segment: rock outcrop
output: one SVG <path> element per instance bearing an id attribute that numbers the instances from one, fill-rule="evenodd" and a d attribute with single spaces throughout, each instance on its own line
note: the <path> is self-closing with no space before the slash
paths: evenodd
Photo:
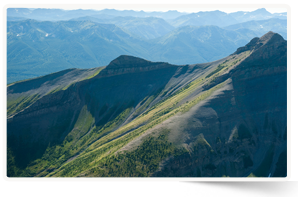
<path id="1" fill-rule="evenodd" d="M 168 160 L 163 169 L 154 174 L 154 176 L 199 176 L 208 177 L 212 176 L 219 177 L 226 176 L 241 177 L 245 177 L 251 174 L 260 177 L 276 176 L 283 177 L 287 177 L 286 168 L 287 132 L 287 69 L 286 42 L 280 35 L 270 32 L 260 38 L 255 38 L 246 46 L 237 50 L 238 53 L 248 50 L 252 51 L 252 54 L 244 60 L 236 67 L 230 71 L 230 77 L 227 81 L 226 85 L 216 92 L 209 98 L 195 106 L 188 112 L 182 115 L 172 118 L 165 123 L 165 127 L 171 130 L 170 138 L 174 144 L 178 140 L 180 144 L 192 150 L 190 155 L 186 154 L 179 157 Z M 211 147 L 200 145 L 196 141 L 202 134 Z M 183 139 L 174 136 L 184 136 Z"/>
<path id="2" fill-rule="evenodd" d="M 170 67 L 174 67 L 176 66 L 163 62 L 152 62 L 139 58 L 131 56 L 125 55 L 121 55 L 110 63 L 97 77 L 105 77 L 129 73 L 144 72 L 153 70 L 166 68 Z"/>

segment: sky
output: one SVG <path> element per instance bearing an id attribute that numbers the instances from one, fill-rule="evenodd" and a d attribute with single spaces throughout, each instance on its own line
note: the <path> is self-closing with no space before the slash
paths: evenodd
<path id="1" fill-rule="evenodd" d="M 264 8 L 263 7 L 247 8 L 241 7 L 243 8 L 215 8 L 217 7 L 211 8 L 202 8 L 204 7 L 196 8 L 179 8 L 175 9 L 159 8 L 138 8 L 134 9 L 121 7 L 117 8 L 116 6 L 112 7 L 110 7 L 106 6 L 108 7 L 97 9 L 95 8 L 94 10 L 112 9 L 121 10 L 130 10 L 141 11 L 141 10 L 146 12 L 159 11 L 165 12 L 171 10 L 176 10 L 180 12 L 184 12 L 189 13 L 204 11 L 210 11 L 219 10 L 223 12 L 230 13 L 240 11 L 245 11 L 249 12 L 254 11 L 260 8 Z M 267 8 L 265 7 L 266 10 L 271 13 L 278 13 L 287 12 L 287 9 L 285 8 Z M 68 8 L 67 7 L 62 9 L 69 10 L 78 9 L 80 8 L 72 8 L 74 9 Z"/>
<path id="2" fill-rule="evenodd" d="M 30 8 L 56 8 L 69 10 L 76 9 L 92 9 L 99 10 L 106 9 L 129 10 L 133 10 L 140 11 L 140 10 L 147 11 L 161 11 L 165 12 L 169 10 L 176 10 L 180 12 L 185 12 L 189 13 L 194 12 L 219 10 L 228 13 L 240 11 L 253 11 L 260 8 L 264 8 L 268 11 L 272 13 L 276 13 L 287 12 L 285 4 L 271 2 L 269 3 L 243 3 L 235 2 L 233 3 L 219 2 L 216 3 L 212 2 L 207 3 L 197 2 L 140 2 L 140 1 L 128 3 L 120 0 L 116 2 L 101 2 L 99 1 L 95 3 L 93 2 L 80 3 L 74 2 L 50 3 L 43 2 L 25 3 L 20 2 L 10 5 L 14 6 Z"/>

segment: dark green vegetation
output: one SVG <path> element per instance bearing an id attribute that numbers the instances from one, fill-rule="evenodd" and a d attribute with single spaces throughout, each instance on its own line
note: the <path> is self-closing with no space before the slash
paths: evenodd
<path id="1" fill-rule="evenodd" d="M 80 176 L 112 177 L 145 177 L 149 176 L 158 169 L 160 162 L 171 155 L 179 155 L 181 151 L 177 150 L 171 143 L 167 141 L 167 135 L 169 131 L 165 130 L 157 137 L 151 136 L 144 140 L 140 146 L 135 150 L 130 152 L 117 154 L 110 157 L 104 160 L 100 161 L 99 165 L 89 170 Z"/>
<path id="2" fill-rule="evenodd" d="M 235 177 L 255 176 L 260 177 L 276 176 L 286 177 L 286 111 L 287 107 L 286 98 L 286 42 L 280 35 L 270 32 L 260 38 L 256 38 L 230 56 L 211 63 L 177 66 L 162 62 L 151 62 L 136 57 L 121 55 L 104 68 L 88 69 L 70 69 L 45 76 L 8 85 L 8 117 L 7 124 L 8 164 L 7 176 L 25 177 L 29 176 L 50 177 L 98 176 L 109 177 L 146 176 L 161 177 L 220 177 L 224 176 Z"/>
<path id="3" fill-rule="evenodd" d="M 78 10 L 40 9 L 12 8 L 7 10 L 7 83 L 10 83 L 40 76 L 70 68 L 92 68 L 106 65 L 120 55 L 130 55 L 140 57 L 152 61 L 161 61 L 179 65 L 209 62 L 223 58 L 231 54 L 239 47 L 244 45 L 254 37 L 260 36 L 269 31 L 274 31 L 281 34 L 286 40 L 287 36 L 286 15 L 274 15 L 261 9 L 252 12 L 228 14 L 218 11 L 187 14 L 171 11 L 163 13 L 159 12 L 143 12 L 108 10 Z M 246 19 L 239 19 L 248 15 L 253 20 L 245 23 Z"/>

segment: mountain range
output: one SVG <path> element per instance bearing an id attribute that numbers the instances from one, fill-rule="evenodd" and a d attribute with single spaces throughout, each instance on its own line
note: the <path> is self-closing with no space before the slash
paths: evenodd
<path id="1" fill-rule="evenodd" d="M 246 22 L 236 24 L 224 27 L 224 29 L 231 30 L 235 30 L 248 31 L 245 29 L 248 29 L 252 31 L 258 35 L 259 36 L 263 35 L 264 34 L 269 31 L 272 31 L 277 32 L 281 35 L 282 35 L 284 39 L 287 39 L 287 20 L 276 18 L 270 18 L 272 19 L 262 20 L 254 20 Z"/>
<path id="2" fill-rule="evenodd" d="M 104 16 L 100 15 L 96 15 L 96 16 L 89 17 L 89 16 L 72 19 L 72 20 L 81 21 L 92 21 L 97 23 L 110 24 L 114 24 L 119 27 L 132 33 L 133 35 L 142 39 L 152 39 L 163 36 L 171 31 L 175 28 L 165 21 L 164 19 L 155 17 L 142 17 L 144 18 L 137 17 L 133 17 L 129 16 L 125 17 L 119 16 L 120 17 L 107 18 Z"/>
<path id="3" fill-rule="evenodd" d="M 107 64 L 108 60 L 123 54 L 132 54 L 141 56 L 146 53 L 143 51 L 142 42 L 113 24 L 99 24 L 92 22 L 85 21 L 47 22 L 39 22 L 31 20 L 8 22 L 7 47 L 8 83 L 14 81 L 43 75 L 69 68 L 89 68 L 99 66 L 103 66 Z"/>
<path id="4" fill-rule="evenodd" d="M 77 18 L 67 21 L 38 21 L 29 19 L 25 20 L 14 17 L 8 17 L 7 28 L 7 82 L 10 83 L 31 78 L 36 77 L 70 68 L 92 68 L 100 66 L 106 66 L 112 60 L 121 55 L 132 55 L 152 61 L 163 61 L 172 64 L 189 64 L 209 62 L 222 58 L 232 53 L 239 47 L 246 43 L 254 37 L 262 35 L 268 31 L 274 31 L 280 34 L 286 39 L 287 37 L 287 31 L 286 20 L 274 18 L 266 20 L 253 21 L 222 27 L 214 26 L 210 25 L 206 26 L 181 26 L 176 28 L 172 26 L 163 19 L 154 17 L 141 18 L 135 17 L 111 17 L 108 15 L 96 15 L 97 17 L 89 17 Z"/>
<path id="5" fill-rule="evenodd" d="M 287 177 L 287 41 L 280 35 L 271 31 L 260 37 L 256 37 L 223 58 L 207 63 L 174 65 L 163 61 L 155 62 L 128 55 L 120 55 L 104 67 L 85 69 L 68 69 L 36 78 L 10 84 L 7 88 L 7 173 L 9 177 L 134 177 Z M 91 35 L 104 35 L 97 29 L 104 29 L 115 42 L 126 36 L 126 40 L 134 39 L 118 30 L 116 26 L 100 26 L 96 23 L 72 21 L 90 28 L 75 28 L 66 23 L 48 23 L 41 29 L 41 23 L 30 20 L 25 22 L 37 24 L 35 29 L 28 28 L 32 33 L 27 36 L 34 35 L 42 41 L 55 35 L 55 31 L 65 32 L 59 36 L 73 41 L 72 32 L 82 32 L 79 37 L 86 41 L 98 38 Z M 176 30 L 173 36 L 158 38 L 157 42 L 165 44 L 179 42 L 174 39 L 181 35 L 185 43 L 195 42 L 195 36 L 207 42 L 214 36 L 223 40 L 223 47 L 228 45 L 227 39 L 231 34 L 237 38 L 237 31 L 229 31 L 213 26 L 195 28 L 190 26 Z M 183 34 L 184 28 L 193 34 Z M 214 52 L 214 58 L 219 57 L 215 50 L 209 50 Z M 22 25 L 25 33 L 27 25 Z M 117 36 L 109 33 L 111 29 Z M 217 48 L 219 52 L 226 48 Z M 210 35 L 204 32 L 215 32 Z M 19 27 L 11 25 L 11 29 Z"/>
<path id="6" fill-rule="evenodd" d="M 222 21 L 221 17 L 226 17 L 236 23 L 246 22 L 252 20 L 262 20 L 266 19 L 273 18 L 287 19 L 287 12 L 270 14 L 265 8 L 261 8 L 251 12 L 240 11 L 231 13 L 226 13 L 218 10 L 212 11 L 204 11 L 188 14 L 190 13 L 179 12 L 175 10 L 171 10 L 166 12 L 161 12 L 155 11 L 151 12 L 128 10 L 117 10 L 113 9 L 93 10 L 92 9 L 86 10 L 81 9 L 73 10 L 54 9 L 40 8 L 35 9 L 33 8 L 7 8 L 7 16 L 12 17 L 20 17 L 44 21 L 52 21 L 69 20 L 74 18 L 99 15 L 104 15 L 114 17 L 120 16 L 125 17 L 129 16 L 132 17 L 155 17 L 162 18 L 165 20 L 174 24 L 181 24 L 177 21 L 185 20 L 185 19 L 198 22 L 197 18 L 201 17 L 200 20 L 209 20 L 218 23 L 217 19 L 221 19 L 219 20 Z M 215 24 L 207 24 L 210 25 L 217 25 Z"/>

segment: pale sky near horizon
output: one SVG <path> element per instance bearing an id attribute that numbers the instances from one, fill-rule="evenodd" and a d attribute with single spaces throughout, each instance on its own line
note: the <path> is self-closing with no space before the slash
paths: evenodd
<path id="1" fill-rule="evenodd" d="M 165 12 L 171 10 L 176 10 L 180 12 L 184 12 L 191 13 L 202 11 L 210 11 L 219 10 L 228 13 L 240 11 L 248 11 L 250 12 L 261 8 L 265 8 L 268 12 L 272 13 L 276 13 L 287 12 L 287 6 L 285 3 L 269 2 L 256 3 L 242 2 L 203 2 L 124 2 L 124 0 L 117 0 L 117 2 L 103 2 L 99 2 L 102 0 L 97 0 L 97 2 L 87 2 L 83 3 L 75 2 L 47 3 L 43 2 L 25 3 L 19 2 L 8 5 L 8 7 L 39 8 L 52 8 L 69 10 L 82 9 L 86 9 L 101 10 L 106 9 L 127 10 L 144 11 L 148 12 L 155 11 L 160 11 Z"/>
<path id="2" fill-rule="evenodd" d="M 282 0 L 284 1 L 276 0 L 252 0 L 248 1 L 230 0 L 208 0 L 206 1 L 200 0 L 141 0 L 143 1 L 137 0 L 108 0 L 110 1 L 102 0 L 88 0 L 80 1 L 58 0 L 45 1 L 31 0 L 26 0 L 24 4 L 23 0 L 2 0 L 2 2 L 6 1 L 11 5 L 15 5 L 19 4 L 28 8 L 51 8 L 74 9 L 92 9 L 101 10 L 106 8 L 111 9 L 123 10 L 150 11 L 161 11 L 165 12 L 169 10 L 176 10 L 180 12 L 184 12 L 191 13 L 202 11 L 210 11 L 219 10 L 228 13 L 240 11 L 253 11 L 259 8 L 264 8 L 271 13 L 289 12 L 291 8 L 289 0 Z"/>
<path id="3" fill-rule="evenodd" d="M 176 10 L 180 12 L 185 12 L 190 13 L 202 11 L 210 11 L 219 10 L 228 13 L 240 11 L 252 11 L 256 10 L 260 8 L 265 8 L 268 12 L 272 13 L 276 13 L 287 12 L 287 8 L 286 7 L 276 6 L 262 6 L 258 7 L 254 6 L 245 6 L 241 7 L 230 6 L 224 5 L 226 6 L 214 6 L 190 5 L 185 4 L 177 5 L 126 5 L 119 5 L 116 4 L 112 5 L 95 5 L 91 7 L 87 5 L 74 5 L 76 6 L 70 5 L 65 7 L 63 6 L 56 7 L 54 8 L 58 8 L 66 10 L 83 9 L 88 9 L 99 10 L 106 9 L 127 10 L 131 10 L 140 11 L 142 10 L 147 12 L 156 11 L 161 11 L 165 12 L 171 10 Z"/>

